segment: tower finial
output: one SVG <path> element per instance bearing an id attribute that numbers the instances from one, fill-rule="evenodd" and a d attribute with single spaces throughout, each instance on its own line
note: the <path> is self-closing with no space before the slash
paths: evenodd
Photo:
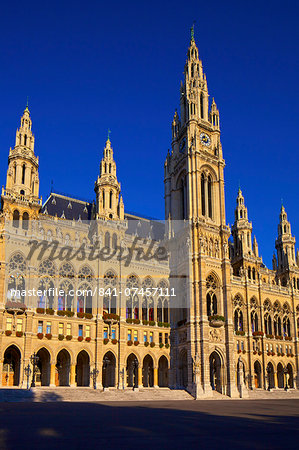
<path id="1" fill-rule="evenodd" d="M 195 21 L 194 21 L 192 26 L 190 30 L 191 34 L 191 42 L 195 42 L 194 35 L 194 29 Z"/>
<path id="2" fill-rule="evenodd" d="M 111 131 L 108 127 L 108 134 L 107 141 L 111 142 L 110 141 L 110 137 Z"/>
<path id="3" fill-rule="evenodd" d="M 25 111 L 28 111 L 29 113 L 29 98 L 27 95 L 27 99 Z"/>

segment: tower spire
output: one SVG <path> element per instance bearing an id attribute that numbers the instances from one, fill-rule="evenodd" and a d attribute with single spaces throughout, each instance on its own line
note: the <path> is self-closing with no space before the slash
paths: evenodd
<path id="1" fill-rule="evenodd" d="M 97 200 L 97 217 L 100 217 L 108 219 L 118 219 L 123 220 L 124 216 L 124 207 L 122 197 L 120 198 L 121 186 L 117 179 L 116 172 L 116 164 L 113 155 L 113 150 L 110 139 L 110 131 L 108 128 L 108 136 L 100 165 L 100 174 L 95 183 L 95 189 Z"/>
<path id="2" fill-rule="evenodd" d="M 190 30 L 191 38 L 191 42 L 195 42 L 194 35 L 194 24 L 196 23 L 193 23 L 191 29 Z"/>

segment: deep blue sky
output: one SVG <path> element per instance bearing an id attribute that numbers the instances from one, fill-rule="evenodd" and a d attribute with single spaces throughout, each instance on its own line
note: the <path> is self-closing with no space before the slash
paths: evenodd
<path id="1" fill-rule="evenodd" d="M 187 1 L 116 1 L 110 2 L 98 1 L 4 2 L 1 7 L 0 81 L 1 93 L 0 162 L 1 184 L 5 183 L 9 147 L 14 145 L 15 133 L 28 96 L 36 142 L 35 150 L 40 159 L 40 192 L 45 200 L 54 179 L 54 189 L 89 199 L 93 198 L 93 188 L 108 129 L 112 130 L 111 138 L 114 149 L 118 177 L 121 182 L 125 208 L 159 218 L 164 218 L 163 164 L 171 137 L 171 122 L 174 110 L 179 105 L 179 87 L 189 43 L 189 30 L 194 19 L 196 41 L 207 77 L 210 96 L 214 96 L 220 111 L 223 150 L 227 166 L 225 172 L 227 222 L 232 223 L 239 180 L 264 260 L 270 266 L 277 229 L 279 211 L 282 197 L 292 226 L 292 230 L 299 240 L 298 181 L 298 53 L 299 31 L 298 25 L 299 5 L 296 1 Z"/>

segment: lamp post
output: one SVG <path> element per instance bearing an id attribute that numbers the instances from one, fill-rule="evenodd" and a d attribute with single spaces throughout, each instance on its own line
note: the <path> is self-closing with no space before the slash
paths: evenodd
<path id="1" fill-rule="evenodd" d="M 27 378 L 27 390 L 31 389 L 30 388 L 29 380 L 31 372 L 30 364 L 28 363 L 29 364 L 25 367 L 24 371 Z"/>
<path id="2" fill-rule="evenodd" d="M 133 373 L 134 379 L 133 388 L 138 388 L 138 371 L 139 363 L 137 359 L 135 359 L 132 364 L 133 368 Z"/>
<path id="3" fill-rule="evenodd" d="M 35 351 L 33 355 L 31 355 L 30 360 L 33 366 L 32 375 L 31 389 L 33 387 L 35 387 L 35 380 L 36 366 L 39 360 L 39 355 L 38 357 Z"/>
<path id="4" fill-rule="evenodd" d="M 99 370 L 95 368 L 91 371 L 90 375 L 93 381 L 93 388 L 96 389 L 96 383 L 99 372 Z"/>
<path id="5" fill-rule="evenodd" d="M 286 391 L 288 390 L 287 379 L 288 369 L 285 367 L 283 371 L 285 376 L 285 385 L 284 390 Z"/>

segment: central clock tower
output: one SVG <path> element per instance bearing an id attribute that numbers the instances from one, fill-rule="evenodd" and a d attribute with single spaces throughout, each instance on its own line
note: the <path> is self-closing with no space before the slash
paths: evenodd
<path id="1" fill-rule="evenodd" d="M 231 396 L 237 395 L 235 383 L 235 370 L 233 358 L 233 338 L 230 283 L 230 264 L 228 252 L 228 241 L 230 230 L 226 223 L 225 215 L 224 170 L 225 162 L 223 158 L 220 137 L 219 111 L 213 98 L 209 109 L 209 98 L 207 80 L 195 41 L 192 27 L 190 45 L 188 49 L 183 81 L 180 88 L 180 115 L 175 112 L 172 124 L 172 149 L 167 155 L 165 163 L 165 214 L 168 225 L 171 279 L 176 288 L 180 300 L 172 311 L 172 353 L 171 382 L 174 387 L 184 387 L 197 396 L 210 395 L 213 389 Z M 212 326 L 214 316 L 222 316 L 222 326 L 218 328 Z"/>

